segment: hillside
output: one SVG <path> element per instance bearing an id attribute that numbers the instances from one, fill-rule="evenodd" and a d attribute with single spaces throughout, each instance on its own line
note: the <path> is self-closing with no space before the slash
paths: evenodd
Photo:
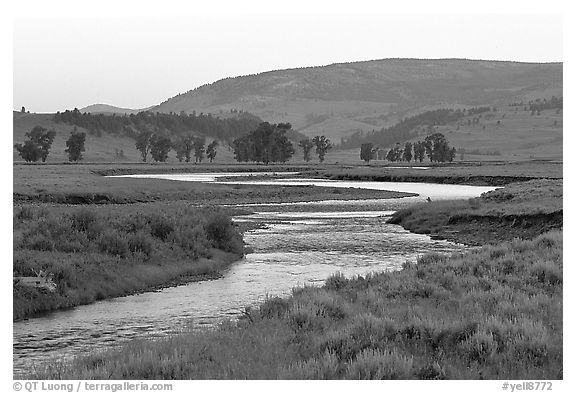
<path id="1" fill-rule="evenodd" d="M 54 114 L 41 114 L 13 112 L 13 143 L 17 143 L 22 142 L 26 139 L 25 134 L 31 130 L 34 126 L 39 125 L 48 129 L 52 129 L 56 131 L 56 136 L 51 149 L 47 162 L 67 161 L 68 158 L 65 152 L 66 146 L 66 142 L 74 126 L 63 123 L 54 123 Z M 86 133 L 86 139 L 85 143 L 86 151 L 83 155 L 85 161 L 94 162 L 135 161 L 139 160 L 139 154 L 132 139 L 122 136 L 113 136 L 104 132 L 100 137 L 91 134 L 85 129 L 78 127 L 78 130 Z M 13 149 L 13 162 L 22 161 L 17 152 Z M 124 151 L 125 158 L 123 159 L 116 157 L 116 149 Z"/>
<path id="2" fill-rule="evenodd" d="M 119 114 L 123 115 L 125 114 L 129 115 L 130 114 L 137 114 L 138 112 L 145 111 L 152 107 L 141 109 L 132 109 L 116 107 L 111 105 L 105 104 L 93 104 L 80 109 L 79 109 L 81 113 L 104 114 Z"/>
<path id="3" fill-rule="evenodd" d="M 141 161 L 140 153 L 135 149 L 135 140 L 124 135 L 105 132 L 95 134 L 82 127 L 76 127 L 80 131 L 86 133 L 85 149 L 83 162 L 137 162 Z M 21 113 L 13 111 L 13 143 L 21 143 L 26 139 L 25 134 L 37 125 L 56 131 L 56 136 L 46 162 L 57 162 L 68 161 L 68 157 L 65 152 L 66 146 L 66 141 L 74 127 L 73 125 L 54 121 L 54 114 Z M 234 162 L 232 150 L 223 143 L 217 150 L 217 161 L 227 163 Z M 17 152 L 13 149 L 13 162 L 23 161 Z M 168 162 L 177 162 L 174 151 L 170 151 Z M 116 156 L 116 152 L 122 150 L 125 157 Z M 206 139 L 209 143 L 212 138 Z"/>
<path id="4" fill-rule="evenodd" d="M 453 59 L 437 60 L 395 59 L 385 59 L 316 67 L 272 71 L 259 74 L 225 79 L 206 85 L 169 99 L 151 110 L 163 112 L 198 111 L 216 113 L 233 109 L 245 110 L 271 122 L 289 122 L 302 133 L 311 136 L 323 133 L 339 143 L 341 137 L 349 135 L 359 130 L 370 131 L 388 126 L 404 116 L 420 112 L 430 106 L 453 107 L 463 105 L 470 106 L 490 104 L 504 105 L 510 102 L 555 96 L 562 96 L 562 63 L 543 64 Z"/>

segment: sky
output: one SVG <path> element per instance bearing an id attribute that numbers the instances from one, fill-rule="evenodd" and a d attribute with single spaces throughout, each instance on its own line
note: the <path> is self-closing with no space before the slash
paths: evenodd
<path id="1" fill-rule="evenodd" d="M 61 17 L 15 18 L 13 22 L 13 108 L 18 110 L 23 106 L 33 112 L 52 112 L 99 103 L 104 103 L 120 107 L 139 109 L 157 104 L 171 97 L 219 79 L 279 69 L 386 58 L 460 58 L 544 62 L 562 61 L 562 14 L 406 13 L 370 12 L 366 9 L 356 8 L 354 13 L 325 14 L 321 9 L 313 13 L 285 13 L 275 10 L 259 9 L 258 13 L 193 13 L 146 14 L 138 16 L 90 13 Z"/>

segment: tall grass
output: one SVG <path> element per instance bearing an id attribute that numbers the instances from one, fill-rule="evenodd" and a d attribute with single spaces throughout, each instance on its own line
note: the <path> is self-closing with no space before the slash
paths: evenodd
<path id="1" fill-rule="evenodd" d="M 329 278 L 324 287 L 296 288 L 288 299 L 269 298 L 259 308 L 246 310 L 245 316 L 236 323 L 225 323 L 214 331 L 187 333 L 155 342 L 145 341 L 134 342 L 120 349 L 79 358 L 72 362 L 53 365 L 25 377 L 31 379 L 107 379 L 213 379 L 217 378 L 234 379 L 562 379 L 562 232 L 553 232 L 529 241 L 518 240 L 450 256 L 425 255 L 415 264 L 405 264 L 402 271 L 347 278 L 337 274 Z"/>
<path id="2" fill-rule="evenodd" d="M 232 258 L 224 256 L 224 252 L 239 255 L 243 255 L 243 243 L 241 235 L 226 214 L 216 209 L 203 210 L 184 206 L 155 210 L 151 204 L 139 209 L 134 208 L 128 213 L 106 214 L 100 209 L 94 207 L 57 211 L 44 206 L 36 207 L 26 205 L 15 209 L 14 220 L 14 276 L 32 276 L 41 270 L 52 275 L 58 289 L 55 293 L 19 285 L 14 285 L 14 318 L 26 317 L 35 313 L 125 294 L 134 291 L 165 284 L 178 277 L 203 274 L 213 274 Z"/>

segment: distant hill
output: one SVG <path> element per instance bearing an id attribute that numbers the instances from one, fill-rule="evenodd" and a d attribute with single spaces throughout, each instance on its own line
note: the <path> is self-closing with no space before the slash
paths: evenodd
<path id="1" fill-rule="evenodd" d="M 224 79 L 189 91 L 169 99 L 150 110 L 164 112 L 227 112 L 234 109 L 245 110 L 271 122 L 290 122 L 297 131 L 310 136 L 324 134 L 338 143 L 341 138 L 361 130 L 367 132 L 392 125 L 405 116 L 417 114 L 431 107 L 451 107 L 493 104 L 504 105 L 509 102 L 540 97 L 562 96 L 562 63 L 527 63 L 454 59 L 432 60 L 404 59 L 385 59 L 323 66 L 273 71 L 252 75 Z"/>
<path id="2" fill-rule="evenodd" d="M 106 104 L 93 104 L 80 109 L 78 110 L 83 113 L 102 114 L 135 114 L 139 112 L 148 110 L 153 107 L 151 107 L 140 109 L 135 109 L 121 108 Z"/>

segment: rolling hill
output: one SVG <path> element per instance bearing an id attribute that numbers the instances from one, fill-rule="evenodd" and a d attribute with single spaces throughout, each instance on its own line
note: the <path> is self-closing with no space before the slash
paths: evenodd
<path id="1" fill-rule="evenodd" d="M 545 64 L 455 59 L 431 60 L 405 59 L 385 59 L 371 61 L 337 64 L 326 66 L 272 71 L 259 74 L 224 79 L 189 91 L 169 99 L 150 110 L 164 112 L 226 112 L 232 109 L 245 110 L 271 122 L 289 122 L 301 133 L 311 136 L 323 134 L 338 142 L 341 137 L 349 135 L 359 130 L 369 131 L 391 125 L 403 117 L 420 112 L 431 106 L 441 107 L 470 106 L 490 104 L 503 105 L 509 102 L 562 95 L 562 63 Z"/>
<path id="2" fill-rule="evenodd" d="M 148 110 L 153 107 L 141 109 L 132 109 L 116 107 L 111 105 L 105 104 L 93 104 L 80 109 L 79 109 L 81 113 L 104 114 L 117 114 L 122 115 L 127 114 L 127 115 L 131 114 L 135 114 L 139 112 Z"/>

